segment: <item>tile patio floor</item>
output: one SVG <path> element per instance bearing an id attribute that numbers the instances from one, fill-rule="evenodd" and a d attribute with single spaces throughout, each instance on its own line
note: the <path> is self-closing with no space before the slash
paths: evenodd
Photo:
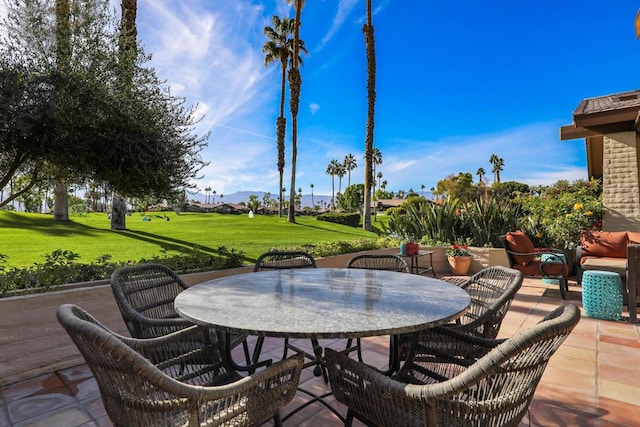
<path id="1" fill-rule="evenodd" d="M 640 425 L 640 326 L 627 323 L 625 311 L 623 321 L 605 321 L 583 317 L 575 329 L 551 360 L 538 387 L 528 416 L 522 421 L 521 426 L 590 426 L 599 427 Z M 104 411 L 97 386 L 86 366 L 81 365 L 3 387 L 0 391 L 0 426 L 14 427 L 41 426 L 45 427 L 112 426 Z M 501 337 L 509 336 L 534 324 L 561 302 L 556 286 L 545 285 L 538 279 L 526 279 L 501 327 Z M 336 416 L 322 405 L 315 403 L 295 414 L 285 421 L 285 426 L 338 426 L 342 424 Z M 363 339 L 366 361 L 383 367 L 387 356 L 388 338 Z M 316 392 L 326 390 L 324 383 L 309 372 L 303 372 L 301 386 Z M 281 341 L 271 340 L 265 343 L 265 356 L 277 359 L 281 356 Z M 580 287 L 570 286 L 568 303 L 581 306 Z M 304 393 L 298 393 L 295 399 L 282 413 L 286 414 L 306 400 Z M 342 348 L 343 342 L 323 340 L 322 345 Z M 345 414 L 344 406 L 328 399 L 340 413 Z"/>

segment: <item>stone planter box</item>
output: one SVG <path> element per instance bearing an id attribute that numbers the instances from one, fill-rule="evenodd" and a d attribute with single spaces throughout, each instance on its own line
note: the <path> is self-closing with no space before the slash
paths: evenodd
<path id="1" fill-rule="evenodd" d="M 66 303 L 75 304 L 85 309 L 106 326 L 116 332 L 124 335 L 128 334 L 116 304 L 108 280 L 79 284 L 65 285 L 52 292 L 0 298 L 0 386 L 9 384 L 36 376 L 84 363 L 83 359 L 70 339 L 58 322 L 55 314 L 58 307 Z M 503 249 L 469 248 L 473 259 L 469 273 L 472 274 L 489 265 L 508 265 Z M 190 274 L 182 276 L 183 280 L 190 285 L 219 277 L 250 272 L 253 266 L 233 269 Z M 433 265 L 438 277 L 451 275 L 444 253 L 446 248 L 439 247 L 433 248 L 421 247 L 425 250 L 433 250 Z M 352 253 L 342 255 L 316 259 L 318 267 L 345 267 L 349 259 L 361 253 Z M 395 254 L 399 252 L 398 247 L 370 252 Z M 428 261 L 428 257 L 420 257 L 419 261 L 421 266 Z"/>

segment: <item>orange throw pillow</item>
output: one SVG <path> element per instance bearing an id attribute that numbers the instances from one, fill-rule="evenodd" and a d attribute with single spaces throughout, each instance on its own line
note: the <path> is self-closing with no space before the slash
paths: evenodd
<path id="1" fill-rule="evenodd" d="M 525 266 L 533 260 L 535 256 L 533 253 L 535 249 L 533 244 L 529 237 L 521 231 L 509 232 L 506 235 L 506 240 L 508 248 L 511 252 L 528 253 L 531 255 L 517 255 L 511 254 L 515 262 L 520 265 Z"/>
<path id="2" fill-rule="evenodd" d="M 624 231 L 609 232 L 601 231 L 581 231 L 581 238 L 582 256 L 605 257 L 626 258 L 627 254 L 627 233 Z"/>

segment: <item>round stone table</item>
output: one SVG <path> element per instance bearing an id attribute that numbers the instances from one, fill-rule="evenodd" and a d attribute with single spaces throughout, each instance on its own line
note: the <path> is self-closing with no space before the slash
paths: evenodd
<path id="1" fill-rule="evenodd" d="M 306 268 L 241 274 L 212 280 L 194 286 L 180 293 L 175 300 L 175 309 L 180 316 L 200 325 L 214 325 L 227 332 L 243 332 L 253 335 L 292 338 L 348 338 L 403 334 L 443 324 L 462 316 L 470 305 L 470 297 L 463 289 L 443 281 L 418 275 L 386 271 L 342 268 Z"/>

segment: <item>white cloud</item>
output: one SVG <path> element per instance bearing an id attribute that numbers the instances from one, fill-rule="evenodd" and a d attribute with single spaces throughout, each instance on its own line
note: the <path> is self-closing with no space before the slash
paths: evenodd
<path id="1" fill-rule="evenodd" d="M 332 22 L 331 26 L 326 34 L 320 42 L 316 50 L 322 50 L 327 43 L 332 39 L 342 26 L 349 15 L 359 0 L 340 0 L 336 14 Z"/>

